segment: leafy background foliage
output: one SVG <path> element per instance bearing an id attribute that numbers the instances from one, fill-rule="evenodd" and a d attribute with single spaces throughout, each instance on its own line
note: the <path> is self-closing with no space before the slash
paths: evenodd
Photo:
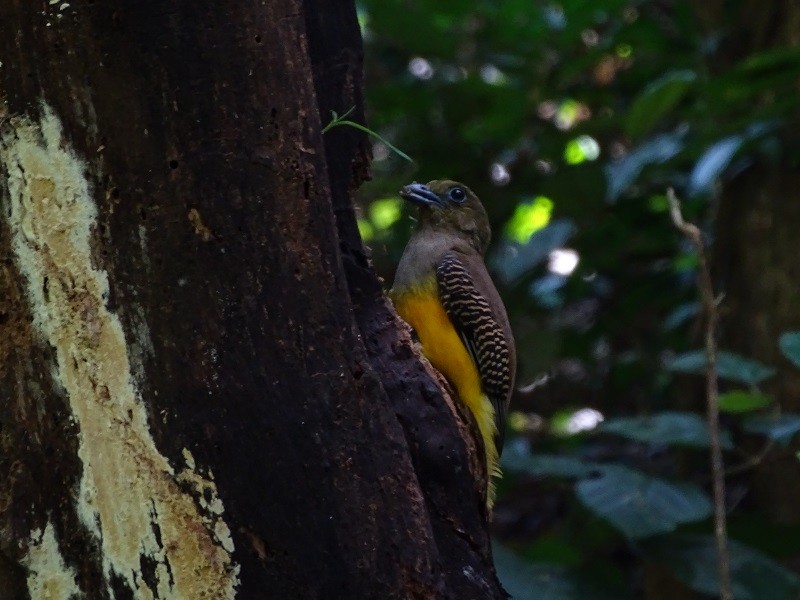
<path id="1" fill-rule="evenodd" d="M 705 367 L 694 281 L 696 258 L 671 225 L 664 191 L 672 185 L 683 199 L 685 216 L 703 227 L 713 245 L 722 190 L 743 171 L 796 164 L 800 50 L 759 25 L 800 15 L 786 3 L 602 0 L 506 1 L 362 0 L 357 3 L 365 41 L 369 127 L 384 139 L 374 138 L 373 182 L 362 189 L 360 226 L 379 272 L 389 281 L 413 225 L 412 215 L 395 194 L 404 183 L 447 177 L 468 183 L 485 202 L 496 235 L 488 259 L 510 312 L 519 348 L 519 392 L 513 402 L 495 522 L 496 560 L 503 581 L 515 598 L 668 598 L 713 596 L 717 586 L 709 500 L 708 443 L 701 375 Z M 792 454 L 791 441 L 800 430 L 800 414 L 785 411 L 768 386 L 778 375 L 774 365 L 724 349 L 719 361 L 729 493 L 728 503 L 734 585 L 737 598 L 776 599 L 800 597 L 799 526 L 776 522 L 769 511 L 747 502 L 753 485 L 746 472 L 775 447 Z M 774 342 L 794 369 L 800 368 L 800 332 L 786 331 Z M 409 164 L 383 141 L 399 147 L 415 160 Z M 534 386 L 548 372 L 548 383 Z"/>

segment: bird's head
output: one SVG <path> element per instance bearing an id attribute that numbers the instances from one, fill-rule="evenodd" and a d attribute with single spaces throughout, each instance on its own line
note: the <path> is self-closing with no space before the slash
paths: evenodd
<path id="1" fill-rule="evenodd" d="M 491 231 L 486 211 L 477 196 L 466 186 L 458 182 L 449 180 L 433 180 L 426 184 L 414 183 L 404 186 L 400 192 L 400 196 L 419 205 L 419 228 L 457 235 L 465 240 L 480 253 L 484 254 L 490 242 Z"/>

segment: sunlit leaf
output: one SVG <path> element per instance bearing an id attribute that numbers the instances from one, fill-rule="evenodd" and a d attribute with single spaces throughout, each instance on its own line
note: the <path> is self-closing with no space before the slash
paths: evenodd
<path id="1" fill-rule="evenodd" d="M 593 600 L 617 600 L 621 597 L 607 586 L 600 587 L 583 577 L 576 570 L 560 565 L 529 562 L 497 542 L 492 543 L 492 552 L 498 577 L 513 600 L 583 600 L 589 598 Z"/>
<path id="2" fill-rule="evenodd" d="M 682 581 L 696 591 L 716 597 L 719 593 L 716 542 L 712 536 L 706 535 L 678 534 L 648 541 L 641 545 L 647 557 L 666 566 Z M 800 598 L 800 577 L 766 555 L 735 540 L 729 539 L 730 570 L 734 597 L 738 600 L 785 600 Z"/>
<path id="3" fill-rule="evenodd" d="M 782 444 L 788 444 L 797 433 L 800 432 L 800 414 L 792 413 L 787 413 L 778 415 L 755 415 L 747 418 L 743 423 L 744 429 L 749 432 L 765 435 L 771 439 Z"/>
<path id="4" fill-rule="evenodd" d="M 529 201 L 522 202 L 517 205 L 512 216 L 506 224 L 505 233 L 510 239 L 521 244 L 528 242 L 534 233 L 548 225 L 554 205 L 552 200 L 543 196 L 539 196 Z"/>
<path id="5" fill-rule="evenodd" d="M 680 70 L 667 73 L 646 87 L 640 95 L 634 101 L 629 110 L 625 125 L 627 134 L 633 138 L 638 138 L 650 131 L 655 125 L 660 120 L 682 100 L 696 80 L 696 74 L 689 70 Z"/>
<path id="6" fill-rule="evenodd" d="M 686 412 L 675 412 L 667 411 L 650 416 L 608 419 L 597 429 L 601 432 L 618 435 L 641 442 L 690 446 L 699 447 L 708 447 L 710 438 L 707 424 L 698 414 Z M 732 442 L 728 432 L 723 431 L 721 435 L 722 447 L 728 449 L 732 448 Z"/>
<path id="7" fill-rule="evenodd" d="M 710 515 L 711 504 L 703 492 L 692 485 L 673 483 L 620 466 L 605 468 L 599 477 L 581 480 L 576 486 L 577 496 L 588 509 L 607 520 L 627 537 L 637 539 L 672 531 L 680 524 L 702 520 Z"/>
<path id="8" fill-rule="evenodd" d="M 739 413 L 755 411 L 767 407 L 772 403 L 772 399 L 767 395 L 740 390 L 733 390 L 720 394 L 718 399 L 720 411 L 731 413 Z"/>
<path id="9" fill-rule="evenodd" d="M 401 208 L 402 202 L 399 198 L 383 198 L 373 202 L 369 208 L 369 214 L 373 225 L 377 228 L 381 230 L 388 228 L 400 219 L 402 212 Z"/>
<path id="10" fill-rule="evenodd" d="M 720 378 L 752 385 L 756 385 L 774 375 L 776 370 L 757 361 L 749 359 L 733 353 L 723 351 L 718 353 L 716 363 L 717 374 Z M 704 350 L 696 350 L 677 355 L 670 360 L 666 365 L 667 370 L 686 373 L 705 374 L 706 368 L 706 355 Z"/>
<path id="11" fill-rule="evenodd" d="M 779 336 L 778 342 L 781 351 L 787 359 L 791 361 L 795 366 L 800 367 L 800 332 L 785 332 Z"/>
<path id="12" fill-rule="evenodd" d="M 600 148 L 596 140 L 587 135 L 583 135 L 567 142 L 564 152 L 564 158 L 567 163 L 571 165 L 576 165 L 586 161 L 592 161 L 598 159 L 600 152 Z"/>
<path id="13" fill-rule="evenodd" d="M 518 452 L 506 451 L 501 460 L 503 468 L 511 472 L 522 472 L 541 477 L 560 477 L 570 479 L 586 477 L 595 472 L 601 467 L 595 464 L 588 463 L 576 457 L 545 454 L 523 454 Z"/>
<path id="14" fill-rule="evenodd" d="M 371 223 L 367 220 L 362 218 L 357 218 L 357 226 L 362 239 L 368 243 L 374 236 L 374 228 Z"/>

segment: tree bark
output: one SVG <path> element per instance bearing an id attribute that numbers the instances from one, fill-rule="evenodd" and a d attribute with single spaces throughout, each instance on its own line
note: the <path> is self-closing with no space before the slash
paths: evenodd
<path id="1" fill-rule="evenodd" d="M 722 188 L 715 228 L 716 237 L 714 266 L 718 289 L 725 294 L 721 307 L 720 346 L 778 368 L 776 375 L 765 383 L 764 390 L 772 395 L 783 412 L 800 412 L 800 372 L 779 353 L 778 336 L 787 330 L 800 330 L 800 294 L 798 286 L 800 267 L 796 259 L 796 241 L 800 223 L 800 183 L 795 156 L 798 148 L 796 115 L 780 132 L 783 155 L 778 158 L 757 157 L 751 165 Z M 697 6 L 707 30 L 725 32 L 722 48 L 711 67 L 722 72 L 753 53 L 795 49 L 800 43 L 800 6 L 790 1 L 767 3 L 745 0 L 731 10 L 727 3 L 716 1 Z M 796 445 L 791 452 L 784 448 L 770 451 L 751 473 L 749 502 L 755 509 L 779 523 L 800 523 L 797 507 L 800 502 L 800 473 L 794 453 Z M 799 553 L 788 561 L 794 569 L 800 568 Z M 777 100 L 765 94 L 764 103 Z M 760 451 L 753 443 L 753 453 Z"/>
<path id="2" fill-rule="evenodd" d="M 330 111 L 361 107 L 361 47 L 353 3 L 345 0 L 232 4 L 206 2 L 5 2 L 0 7 L 0 195 L 0 593 L 13 598 L 265 598 L 485 598 L 505 596 L 492 568 L 475 443 L 468 424 L 418 355 L 383 294 L 357 233 L 350 195 L 367 174 L 368 148 L 362 134 L 339 127 L 323 139 L 320 130 Z"/>

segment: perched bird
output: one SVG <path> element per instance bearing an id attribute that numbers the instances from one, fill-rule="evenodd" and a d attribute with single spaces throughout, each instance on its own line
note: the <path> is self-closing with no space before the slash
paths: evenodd
<path id="1" fill-rule="evenodd" d="M 447 180 L 435 180 L 427 184 L 413 183 L 401 189 L 400 196 L 419 205 L 419 219 L 415 230 L 402 255 L 390 295 L 400 316 L 415 330 L 425 354 L 435 368 L 442 373 L 455 389 L 459 399 L 472 413 L 484 446 L 488 485 L 486 492 L 487 504 L 491 509 L 494 499 L 493 477 L 500 476 L 499 457 L 503 442 L 506 412 L 514 381 L 516 365 L 515 345 L 504 305 L 487 271 L 483 258 L 492 236 L 486 212 L 477 196 L 464 184 Z"/>

